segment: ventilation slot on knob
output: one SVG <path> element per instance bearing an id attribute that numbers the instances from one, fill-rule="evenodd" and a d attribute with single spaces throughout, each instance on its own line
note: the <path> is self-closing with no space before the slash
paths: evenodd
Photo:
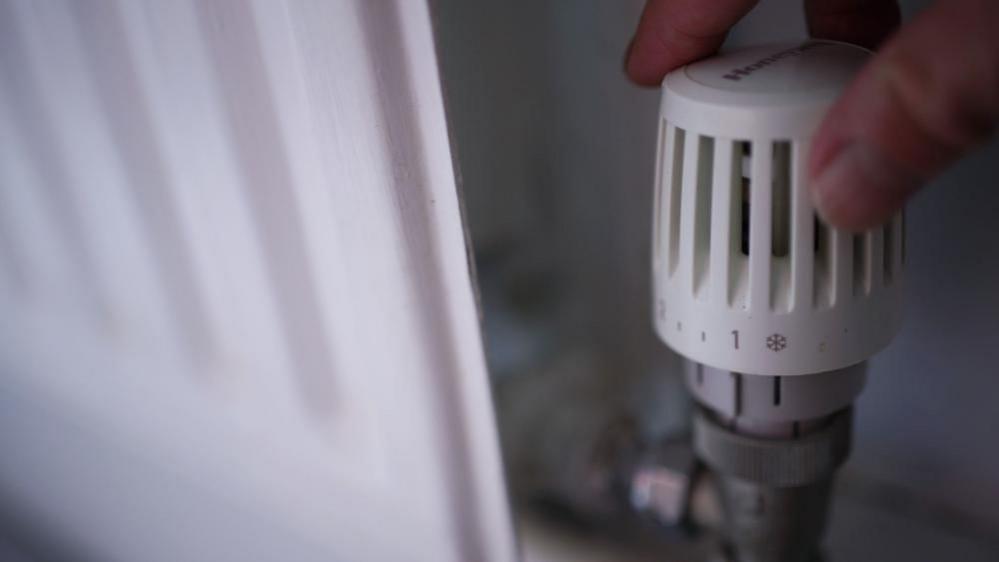
<path id="1" fill-rule="evenodd" d="M 831 249 L 831 229 L 816 216 L 814 222 L 814 301 L 815 307 L 819 309 L 832 307 L 833 301 L 833 285 L 832 281 L 833 265 L 833 255 Z"/>
<path id="2" fill-rule="evenodd" d="M 669 190 L 668 197 L 665 202 L 668 207 L 668 269 L 670 277 L 674 274 L 678 265 L 681 204 L 681 190 L 684 171 L 683 167 L 685 136 L 685 130 L 670 125 L 667 132 L 667 151 L 670 170 L 666 176 L 669 180 Z"/>
<path id="3" fill-rule="evenodd" d="M 773 142 L 771 205 L 771 307 L 778 312 L 789 312 L 791 304 L 791 269 L 790 265 L 791 229 L 791 143 L 784 141 Z"/>
<path id="4" fill-rule="evenodd" d="M 750 173 L 751 143 L 747 142 L 737 142 L 737 148 L 738 178 L 740 182 L 741 219 L 740 224 L 740 248 L 743 255 L 748 256 L 750 252 L 751 191 L 752 187 L 752 181 Z"/>
<path id="5" fill-rule="evenodd" d="M 867 242 L 867 236 L 863 234 L 853 234 L 852 239 L 853 279 L 853 295 L 858 296 L 864 294 L 869 294 L 871 287 L 870 282 L 871 278 L 869 266 L 871 262 L 869 252 L 869 246 Z"/>
<path id="6" fill-rule="evenodd" d="M 710 270 L 708 275 L 711 294 L 710 300 L 726 307 L 732 306 L 735 292 L 747 258 L 741 253 L 742 237 L 743 176 L 742 169 L 742 148 L 739 143 L 726 139 L 714 139 L 714 145 L 712 187 L 711 209 Z"/>
<path id="7" fill-rule="evenodd" d="M 653 259 L 657 270 L 661 262 L 660 253 L 662 249 L 662 226 L 661 213 L 663 202 L 663 183 L 668 180 L 669 174 L 669 170 L 665 168 L 665 159 L 661 157 L 656 159 L 655 182 L 653 207 L 655 215 L 653 222 L 654 233 L 653 234 L 653 244 L 654 248 Z M 660 119 L 659 124 L 658 141 L 658 145 L 657 149 L 659 154 L 665 154 L 666 144 L 667 123 L 664 119 Z"/>
<path id="8" fill-rule="evenodd" d="M 751 194 L 752 186 L 750 174 L 751 144 L 746 141 L 737 141 L 729 144 L 732 148 L 731 176 L 729 186 L 731 190 L 730 228 L 731 246 L 728 250 L 729 258 L 729 296 L 730 306 L 744 310 L 748 305 L 748 287 L 750 240 Z"/>
<path id="9" fill-rule="evenodd" d="M 773 257 L 781 258 L 788 255 L 790 240 L 790 142 L 774 142 L 773 147 L 773 179 L 772 202 L 772 223 L 771 252 Z"/>
<path id="10" fill-rule="evenodd" d="M 697 174 L 694 224 L 694 249 L 694 291 L 696 295 L 700 295 L 707 284 L 710 252 L 712 195 L 713 183 L 714 153 L 715 143 L 711 137 L 700 136 L 698 140 Z"/>

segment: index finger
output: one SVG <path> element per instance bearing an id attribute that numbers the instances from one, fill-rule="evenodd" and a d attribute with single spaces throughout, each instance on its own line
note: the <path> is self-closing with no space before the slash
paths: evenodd
<path id="1" fill-rule="evenodd" d="M 633 82 L 647 86 L 657 86 L 668 72 L 678 67 L 713 53 L 721 46 L 730 28 L 755 6 L 758 0 L 648 0 L 644 9 L 625 62 L 626 73 Z"/>

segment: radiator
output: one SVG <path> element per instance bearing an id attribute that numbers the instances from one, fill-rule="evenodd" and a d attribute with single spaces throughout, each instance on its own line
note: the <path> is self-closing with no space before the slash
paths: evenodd
<path id="1" fill-rule="evenodd" d="M 0 1 L 0 342 L 0 508 L 39 541 L 75 560 L 346 560 L 509 561 L 515 558 L 428 8 L 424 1 L 311 0 L 49 1 Z"/>

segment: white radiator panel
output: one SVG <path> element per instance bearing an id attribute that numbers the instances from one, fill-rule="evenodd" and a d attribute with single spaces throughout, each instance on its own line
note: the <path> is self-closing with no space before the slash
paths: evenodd
<path id="1" fill-rule="evenodd" d="M 0 279 L 0 409 L 17 418 L 1 425 L 0 492 L 52 520 L 56 532 L 81 539 L 98 559 L 136 560 L 215 559 L 246 555 L 235 522 L 214 535 L 207 520 L 191 533 L 166 532 L 215 503 L 276 529 L 271 552 L 306 550 L 325 560 L 513 560 L 513 547 L 427 7 L 423 2 L 312 1 L 37 2 L 5 0 L 0 4 Z M 28 427 L 53 428 L 52 447 L 39 447 Z M 119 536 L 139 519 L 165 530 L 154 532 Z M 178 491 L 148 489 L 167 474 L 179 480 Z M 82 486 L 73 509 L 61 505 L 77 477 Z"/>

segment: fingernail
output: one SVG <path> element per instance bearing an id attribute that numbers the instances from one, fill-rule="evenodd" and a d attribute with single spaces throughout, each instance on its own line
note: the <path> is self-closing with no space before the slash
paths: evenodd
<path id="1" fill-rule="evenodd" d="M 867 144 L 857 142 L 846 146 L 814 177 L 811 183 L 812 196 L 816 209 L 823 220 L 832 225 L 854 231 L 867 229 L 882 223 L 900 207 L 908 194 L 915 190 L 919 184 L 918 178 L 896 164 L 877 149 Z"/>

